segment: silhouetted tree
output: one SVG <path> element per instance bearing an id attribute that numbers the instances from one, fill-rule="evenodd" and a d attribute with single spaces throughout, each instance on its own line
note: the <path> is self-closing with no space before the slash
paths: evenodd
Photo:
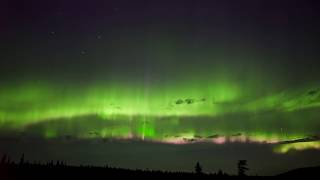
<path id="1" fill-rule="evenodd" d="M 1 160 L 0 164 L 5 164 L 7 160 L 7 156 L 8 155 L 4 154 Z"/>
<path id="2" fill-rule="evenodd" d="M 9 158 L 8 156 L 6 164 L 9 165 L 12 163 L 10 156 Z"/>
<path id="3" fill-rule="evenodd" d="M 21 155 L 23 156 L 21 156 L 19 164 L 20 166 L 24 165 L 24 154 Z"/>
<path id="4" fill-rule="evenodd" d="M 246 171 L 250 170 L 249 169 L 247 166 L 247 161 L 245 160 L 239 160 L 238 165 L 238 176 L 246 176 Z"/>
<path id="5" fill-rule="evenodd" d="M 202 168 L 200 164 L 198 163 L 200 162 L 197 162 L 195 168 L 195 172 L 198 174 L 202 174 Z"/>

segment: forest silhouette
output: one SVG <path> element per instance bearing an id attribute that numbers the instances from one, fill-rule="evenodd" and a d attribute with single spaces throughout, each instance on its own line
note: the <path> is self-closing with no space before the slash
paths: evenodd
<path id="1" fill-rule="evenodd" d="M 45 163 L 25 161 L 24 153 L 18 162 L 12 161 L 7 155 L 3 155 L 0 162 L 0 179 L 6 180 L 7 179 L 50 179 L 73 178 L 71 179 L 80 178 L 113 178 L 111 177 L 124 178 L 140 177 L 145 178 L 149 177 L 164 178 L 201 178 L 208 179 L 214 177 L 248 177 L 247 173 L 249 170 L 247 160 L 239 160 L 237 164 L 238 174 L 229 174 L 220 170 L 214 173 L 205 173 L 200 162 L 196 162 L 194 168 L 194 172 L 177 172 L 154 170 L 129 169 L 110 167 L 106 165 L 102 167 L 86 165 L 75 166 L 69 165 L 64 161 L 50 161 Z M 315 167 L 311 168 L 302 168 L 277 175 L 279 176 L 298 176 L 317 175 L 320 169 L 320 167 Z"/>

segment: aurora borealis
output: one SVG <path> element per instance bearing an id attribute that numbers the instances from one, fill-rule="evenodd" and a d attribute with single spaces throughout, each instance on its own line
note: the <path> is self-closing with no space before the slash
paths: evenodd
<path id="1" fill-rule="evenodd" d="M 165 143 L 182 144 L 199 142 L 214 143 L 218 144 L 232 142 L 243 142 L 279 144 L 284 147 L 275 147 L 274 152 L 285 153 L 292 149 L 298 149 L 319 148 L 318 133 L 319 126 L 317 117 L 320 103 L 320 92 L 314 87 L 284 91 L 261 97 L 252 97 L 239 89 L 240 85 L 225 85 L 228 83 L 214 83 L 205 92 L 204 88 L 194 89 L 190 86 L 173 89 L 162 87 L 160 92 L 149 87 L 147 96 L 144 91 L 134 87 L 127 88 L 122 86 L 101 87 L 92 85 L 89 89 L 66 89 L 59 91 L 62 87 L 45 86 L 41 84 L 31 85 L 23 85 L 19 87 L 8 88 L 7 92 L 2 92 L 1 100 L 2 104 L 1 121 L 2 127 L 21 133 L 27 132 L 39 123 L 41 128 L 35 132 L 31 130 L 34 135 L 45 138 L 70 137 L 84 139 L 138 139 Z M 282 142 L 307 138 L 311 136 L 317 136 L 309 140 L 313 143 L 298 142 L 293 145 L 281 145 Z M 301 121 L 302 116 L 306 124 L 301 126 Z"/>
<path id="2" fill-rule="evenodd" d="M 59 152 L 72 151 L 70 145 L 74 143 L 96 156 L 102 151 L 115 152 L 120 143 L 133 142 L 127 148 L 137 149 L 148 146 L 143 152 L 163 156 L 185 149 L 192 149 L 192 156 L 197 159 L 197 147 L 207 149 L 205 154 L 216 150 L 220 152 L 221 157 L 228 156 L 229 149 L 225 154 L 220 149 L 236 146 L 244 152 L 252 152 L 243 147 L 253 147 L 252 154 L 264 152 L 269 157 L 291 158 L 283 163 L 289 166 L 290 159 L 299 159 L 301 165 L 308 164 L 300 153 L 311 152 L 317 156 L 320 152 L 320 72 L 318 39 L 317 35 L 320 29 L 318 7 L 310 2 L 294 1 L 273 2 L 269 1 L 256 2 L 247 0 L 243 2 L 193 1 L 157 1 L 153 2 L 141 1 L 122 1 L 40 2 L 36 0 L 26 3 L 15 1 L 9 3 L 4 12 L 2 35 L 4 44 L 0 65 L 0 147 L 11 150 L 14 155 L 20 152 L 13 147 L 21 147 L 23 143 L 37 144 L 38 149 L 45 149 L 46 157 L 58 157 Z M 126 154 L 123 149 L 117 154 L 119 165 L 133 167 L 120 153 Z M 279 168 L 268 170 L 256 170 L 256 172 L 267 173 L 279 172 Z M 77 149 L 79 162 L 86 162 Z M 165 164 L 153 167 L 166 169 Z M 149 149 L 148 143 L 159 148 Z M 179 169 L 179 164 L 167 169 Z M 315 158 L 313 163 L 320 162 L 320 158 Z M 95 146 L 99 146 L 100 152 L 95 151 Z M 8 139 L 18 144 L 7 143 Z M 48 150 L 59 147 L 59 151 Z M 10 153 L 1 149 L 0 153 Z M 29 152 L 30 157 L 38 157 Z M 230 167 L 221 163 L 216 165 Z M 97 158 L 109 158 L 102 155 Z M 178 149 L 170 151 L 171 147 Z M 102 149 L 104 143 L 107 147 Z"/>

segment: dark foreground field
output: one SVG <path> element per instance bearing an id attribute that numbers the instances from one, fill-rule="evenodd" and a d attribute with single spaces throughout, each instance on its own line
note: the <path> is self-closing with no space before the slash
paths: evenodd
<path id="1" fill-rule="evenodd" d="M 0 161 L 0 180 L 23 179 L 43 179 L 41 180 L 50 179 L 78 179 L 84 178 L 95 179 L 130 178 L 175 178 L 191 178 L 212 179 L 218 177 L 234 177 L 232 178 L 241 177 L 238 175 L 230 175 L 220 171 L 216 173 L 209 174 L 203 173 L 195 168 L 195 172 L 168 172 L 164 171 L 144 170 L 140 170 L 138 169 L 134 170 L 130 169 L 114 168 L 106 166 L 105 167 L 87 166 L 74 166 L 66 165 L 64 162 L 60 161 L 53 162 L 53 161 L 44 164 L 42 163 L 36 163 L 22 162 L 18 163 L 7 161 Z M 294 176 L 307 177 L 312 176 L 316 177 L 320 171 L 320 167 L 312 167 L 306 168 L 297 169 L 277 175 L 280 176 Z M 241 176 L 249 177 L 244 174 Z M 264 177 L 259 176 L 260 178 Z"/>
<path id="2" fill-rule="evenodd" d="M 9 164 L 11 165 L 2 166 L 0 171 L 1 176 L 0 177 L 1 180 L 10 179 L 60 179 L 73 178 L 71 179 L 80 178 L 85 178 L 94 179 L 99 178 L 99 179 L 122 178 L 179 178 L 201 178 L 210 179 L 214 176 L 228 177 L 228 174 L 212 174 L 180 172 L 170 172 L 147 170 L 133 170 L 117 168 L 105 167 L 81 166 L 52 165 L 28 164 L 21 166 L 17 164 Z"/>

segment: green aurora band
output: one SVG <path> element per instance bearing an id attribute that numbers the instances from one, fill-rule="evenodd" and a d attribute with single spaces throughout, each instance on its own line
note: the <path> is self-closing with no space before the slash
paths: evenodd
<path id="1" fill-rule="evenodd" d="M 280 142 L 292 141 L 318 135 L 319 123 L 320 93 L 319 86 L 315 85 L 298 88 L 259 93 L 253 91 L 253 86 L 245 87 L 235 81 L 221 80 L 213 83 L 191 80 L 186 83 L 182 83 L 162 85 L 120 83 L 108 84 L 98 83 L 88 86 L 64 86 L 53 83 L 45 83 L 41 82 L 33 83 L 12 84 L 3 86 L 0 91 L 0 126 L 3 135 L 6 132 L 28 133 L 48 139 L 65 137 L 83 139 L 135 139 L 178 144 L 201 142 L 210 142 L 220 144 L 231 142 L 256 143 L 266 143 L 275 144 L 275 153 L 286 153 L 292 149 L 298 150 L 309 149 L 320 149 L 319 137 L 309 142 L 297 142 L 285 144 Z"/>

